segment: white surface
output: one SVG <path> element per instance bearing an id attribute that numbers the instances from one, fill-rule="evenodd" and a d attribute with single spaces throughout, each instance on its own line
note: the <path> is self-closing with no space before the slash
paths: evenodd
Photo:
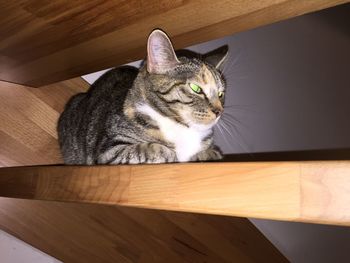
<path id="1" fill-rule="evenodd" d="M 10 235 L 5 232 L 0 230 L 0 262 L 3 263 L 57 263 L 62 262 L 38 250 L 24 242 Z"/>
<path id="2" fill-rule="evenodd" d="M 108 69 L 107 69 L 96 72 L 82 76 L 82 78 L 90 84 L 91 84 L 106 72 L 112 68 Z"/>
<path id="3" fill-rule="evenodd" d="M 89 74 L 82 76 L 82 78 L 90 84 L 92 84 L 101 76 L 106 72 L 113 68 L 110 68 L 103 70 Z M 138 67 L 140 66 L 141 60 L 126 64 L 127 65 Z"/>

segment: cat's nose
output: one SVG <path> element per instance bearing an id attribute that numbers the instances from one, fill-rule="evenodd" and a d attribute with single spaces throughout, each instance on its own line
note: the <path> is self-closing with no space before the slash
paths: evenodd
<path id="1" fill-rule="evenodd" d="M 221 109 L 217 108 L 216 108 L 212 110 L 214 111 L 212 112 L 217 116 L 215 117 L 219 117 L 222 113 L 223 111 L 222 107 Z"/>
<path id="2" fill-rule="evenodd" d="M 216 101 L 211 104 L 211 108 L 212 112 L 217 116 L 215 117 L 219 117 L 222 114 L 223 110 L 224 110 L 222 105 L 220 101 L 218 100 Z"/>

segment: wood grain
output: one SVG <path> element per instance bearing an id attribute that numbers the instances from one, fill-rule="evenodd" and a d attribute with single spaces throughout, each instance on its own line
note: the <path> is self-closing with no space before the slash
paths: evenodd
<path id="1" fill-rule="evenodd" d="M 19 1 L 1 1 L 0 6 L 1 13 L 0 20 L 0 35 L 2 40 L 0 44 L 0 79 L 31 86 L 39 86 L 67 79 L 136 60 L 145 57 L 146 38 L 153 28 L 161 28 L 166 30 L 174 42 L 176 48 L 180 48 L 210 40 L 303 14 L 348 2 L 344 0 L 319 0 L 315 1 L 301 0 L 265 0 L 261 1 L 247 0 L 214 1 L 208 0 L 151 0 L 145 1 L 133 0 L 125 1 L 85 0 L 71 1 L 65 0 L 53 1 L 21 0 Z"/>
<path id="2" fill-rule="evenodd" d="M 56 123 L 61 112 L 65 104 L 72 95 L 84 91 L 88 88 L 88 84 L 80 78 L 76 78 L 37 89 L 5 82 L 0 82 L 0 146 L 0 166 L 13 166 L 28 165 L 51 164 L 58 164 L 63 162 L 61 158 L 57 141 Z"/>
<path id="3" fill-rule="evenodd" d="M 47 253 L 67 263 L 112 262 L 125 263 L 136 262 L 140 263 L 149 262 L 211 262 L 215 263 L 226 262 L 267 262 L 288 262 L 283 256 L 247 219 L 195 214 L 158 211 L 130 208 L 120 208 L 111 206 L 84 204 L 76 204 L 0 198 L 0 228 L 12 234 Z"/>
<path id="4" fill-rule="evenodd" d="M 152 165 L 131 165 L 86 167 L 72 166 L 31 167 L 5 168 L 0 169 L 0 196 L 6 197 L 88 203 L 109 204 L 156 209 L 248 217 L 344 225 L 350 225 L 350 210 L 348 206 L 350 199 L 350 184 L 348 178 L 350 174 L 350 161 L 324 161 L 320 162 L 259 162 L 247 163 L 199 163 Z"/>

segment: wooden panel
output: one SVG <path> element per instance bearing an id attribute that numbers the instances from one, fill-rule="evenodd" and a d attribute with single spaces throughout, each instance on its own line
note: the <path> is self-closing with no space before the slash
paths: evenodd
<path id="1" fill-rule="evenodd" d="M 18 198 L 109 204 L 178 211 L 261 218 L 346 225 L 350 225 L 350 210 L 348 206 L 350 199 L 350 184 L 348 178 L 350 174 L 350 161 L 325 161 L 321 162 L 276 162 L 234 163 L 206 163 L 151 165 L 131 165 L 88 167 L 67 166 L 4 168 L 0 169 L 0 196 Z"/>
<path id="2" fill-rule="evenodd" d="M 49 254 L 65 262 L 107 262 L 140 262 L 211 262 L 215 263 L 224 262 L 267 262 L 288 262 L 269 241 L 246 219 L 204 215 L 187 214 L 180 213 L 96 205 L 68 204 L 51 202 L 19 200 L 0 198 L 0 228 L 14 235 Z"/>
<path id="3" fill-rule="evenodd" d="M 0 20 L 0 34 L 2 40 L 0 44 L 0 79 L 32 86 L 40 86 L 62 80 L 143 58 L 145 54 L 146 39 L 151 30 L 155 28 L 162 28 L 167 31 L 174 41 L 176 48 L 181 48 L 234 33 L 317 10 L 348 2 L 344 0 L 297 1 L 293 0 L 264 0 L 260 1 L 246 0 L 215 1 L 209 0 L 167 0 L 163 1 L 153 0 L 141 1 L 137 0 L 121 1 L 109 1 L 99 0 L 85 1 L 81 0 L 75 1 L 61 0 L 57 1 L 41 0 L 21 0 L 19 1 L 1 1 L 0 6 L 1 13 Z"/>
<path id="4" fill-rule="evenodd" d="M 41 164 L 58 164 L 63 162 L 61 158 L 57 141 L 56 125 L 59 115 L 68 99 L 76 93 L 84 91 L 88 88 L 88 84 L 80 78 L 74 79 L 46 86 L 39 89 L 35 89 L 5 82 L 0 82 L 0 146 L 0 166 L 38 165 Z"/>

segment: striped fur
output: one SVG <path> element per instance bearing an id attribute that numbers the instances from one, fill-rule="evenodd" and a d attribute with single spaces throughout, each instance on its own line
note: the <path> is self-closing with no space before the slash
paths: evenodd
<path id="1" fill-rule="evenodd" d="M 220 152 L 213 144 L 212 129 L 223 110 L 224 97 L 219 97 L 219 92 L 224 92 L 225 84 L 216 66 L 221 64 L 227 53 L 227 48 L 203 56 L 204 61 L 197 58 L 176 56 L 170 41 L 166 35 L 161 30 L 156 30 L 151 33 L 148 42 L 148 56 L 140 69 L 127 66 L 120 67 L 107 72 L 94 83 L 87 92 L 76 95 L 68 102 L 58 122 L 58 131 L 60 147 L 65 163 L 70 164 L 85 164 L 158 163 L 214 160 L 222 158 Z M 194 83 L 202 88 L 202 93 L 198 94 L 190 88 L 189 83 Z"/>

